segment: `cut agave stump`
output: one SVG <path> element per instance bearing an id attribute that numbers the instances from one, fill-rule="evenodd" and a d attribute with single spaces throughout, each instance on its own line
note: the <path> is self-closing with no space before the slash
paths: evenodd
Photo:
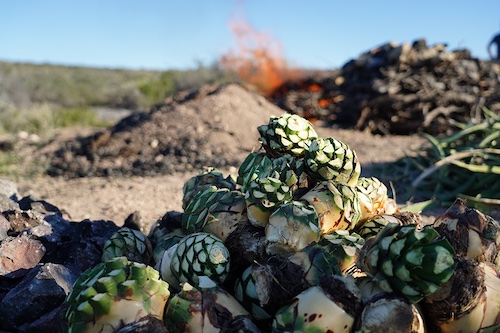
<path id="1" fill-rule="evenodd" d="M 429 329 L 445 333 L 452 332 L 500 332 L 500 313 L 498 307 L 500 303 L 500 271 L 498 267 L 488 263 L 480 263 L 464 258 L 458 258 L 458 265 L 453 276 L 439 291 L 425 298 L 423 305 L 424 314 L 427 319 Z"/>

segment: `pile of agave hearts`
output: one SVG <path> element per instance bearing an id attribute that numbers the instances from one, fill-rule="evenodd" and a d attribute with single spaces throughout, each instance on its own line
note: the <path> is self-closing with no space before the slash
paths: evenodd
<path id="1" fill-rule="evenodd" d="M 271 116 L 269 123 L 258 127 L 262 149 L 249 154 L 240 167 L 237 177 L 226 176 L 210 167 L 184 184 L 183 212 L 169 212 L 153 226 L 148 236 L 124 226 L 104 244 L 102 263 L 80 276 L 66 300 L 65 323 L 69 332 L 116 331 L 140 321 L 143 317 L 156 318 L 170 332 L 499 332 L 500 281 L 499 256 L 500 235 L 498 222 L 477 210 L 466 207 L 465 202 L 459 200 L 431 225 L 421 225 L 419 215 L 399 211 L 395 202 L 387 194 L 387 187 L 374 177 L 360 177 L 361 167 L 355 153 L 348 145 L 333 138 L 320 138 L 308 121 L 296 115 Z"/>

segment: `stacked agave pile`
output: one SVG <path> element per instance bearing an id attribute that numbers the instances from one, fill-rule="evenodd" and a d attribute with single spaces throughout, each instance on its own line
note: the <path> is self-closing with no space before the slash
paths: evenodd
<path id="1" fill-rule="evenodd" d="M 268 124 L 258 127 L 262 149 L 247 156 L 235 177 L 225 176 L 219 170 L 208 168 L 184 184 L 183 212 L 169 212 L 153 226 L 148 236 L 124 227 L 108 240 L 103 250 L 103 263 L 83 274 L 68 297 L 66 317 L 69 332 L 113 332 L 139 320 L 141 316 L 151 316 L 163 321 L 168 332 L 498 332 L 500 328 L 499 308 L 500 304 L 500 235 L 498 222 L 458 201 L 432 225 L 421 225 L 418 215 L 399 211 L 394 200 L 388 197 L 387 187 L 374 177 L 360 177 L 361 168 L 355 152 L 346 144 L 333 138 L 320 138 L 308 121 L 296 115 L 271 117 Z"/>

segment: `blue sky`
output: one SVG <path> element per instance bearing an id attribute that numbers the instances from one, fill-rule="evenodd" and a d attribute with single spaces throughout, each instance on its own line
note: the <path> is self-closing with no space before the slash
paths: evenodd
<path id="1" fill-rule="evenodd" d="M 307 68 L 330 69 L 339 67 L 349 60 L 374 47 L 389 41 L 410 43 L 419 38 L 425 38 L 429 44 L 448 43 L 448 49 L 467 48 L 478 58 L 487 59 L 486 45 L 493 36 L 500 31 L 500 0 L 466 0 L 377 1 L 293 0 L 177 0 L 79 0 L 22 0 L 17 1 L 3 1 L 0 5 L 0 60 L 8 61 L 141 69 L 182 69 L 196 67 L 199 63 L 210 65 L 222 55 L 236 48 L 235 37 L 228 24 L 237 14 L 249 22 L 255 31 L 268 34 L 272 39 L 280 42 L 285 59 L 292 65 Z"/>

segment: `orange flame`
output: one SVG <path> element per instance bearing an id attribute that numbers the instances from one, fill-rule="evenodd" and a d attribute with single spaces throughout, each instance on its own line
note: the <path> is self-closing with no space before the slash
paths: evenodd
<path id="1" fill-rule="evenodd" d="M 237 44 L 237 50 L 229 52 L 222 56 L 219 62 L 223 68 L 236 72 L 244 81 L 253 85 L 263 94 L 268 95 L 288 80 L 297 79 L 300 75 L 300 70 L 289 67 L 286 62 L 283 56 L 282 46 L 277 40 L 262 32 L 255 31 L 249 22 L 239 14 L 228 23 L 235 36 Z"/>
<path id="2" fill-rule="evenodd" d="M 312 83 L 314 84 L 309 85 L 307 89 L 311 92 L 319 92 L 323 91 L 322 87 L 318 84 L 316 83 Z"/>
<path id="3" fill-rule="evenodd" d="M 318 100 L 318 105 L 322 108 L 326 108 L 330 103 L 331 102 L 327 99 L 322 99 Z"/>

